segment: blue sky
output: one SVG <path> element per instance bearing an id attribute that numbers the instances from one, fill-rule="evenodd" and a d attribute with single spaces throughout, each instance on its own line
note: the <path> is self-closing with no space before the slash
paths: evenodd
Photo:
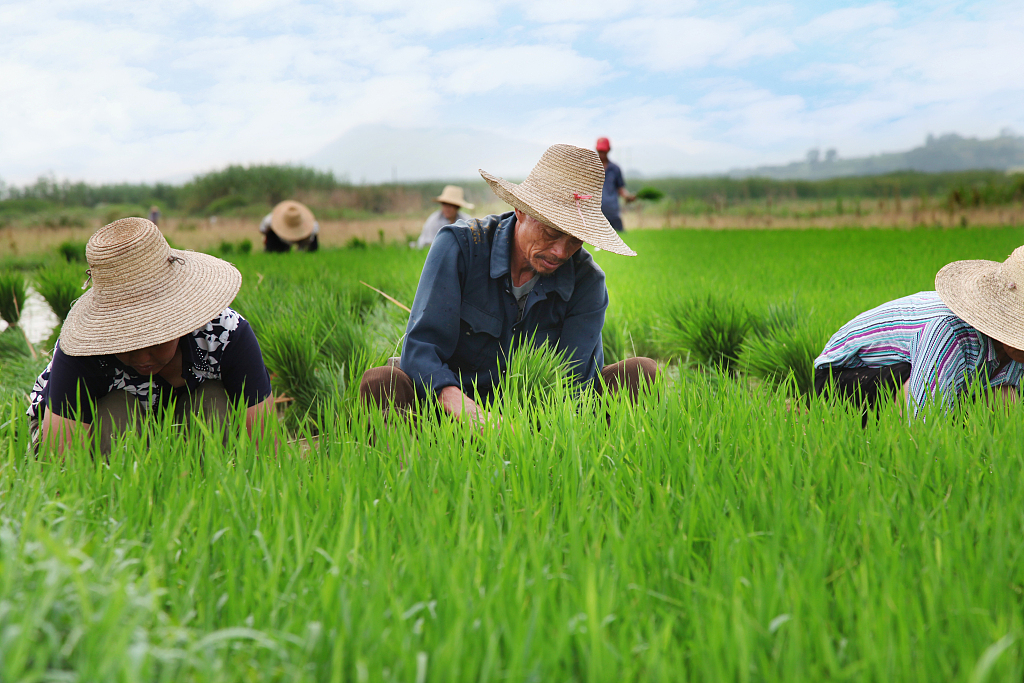
<path id="1" fill-rule="evenodd" d="M 43 173 L 92 181 L 177 180 L 231 163 L 317 163 L 359 181 L 473 176 L 478 166 L 509 177 L 523 176 L 544 147 L 558 141 L 590 146 L 600 134 L 613 139 L 613 157 L 645 175 L 703 173 L 800 158 L 809 147 L 836 148 L 845 157 L 913 147 L 929 133 L 955 132 L 989 138 L 1007 127 L 1024 133 L 1024 72 L 1019 68 L 1024 9 L 1018 2 L 894 3 L 791 3 L 507 0 L 300 2 L 269 0 L 82 2 L 19 0 L 0 4 L 0 33 L 6 37 L 0 60 L 0 180 L 19 185 Z"/>

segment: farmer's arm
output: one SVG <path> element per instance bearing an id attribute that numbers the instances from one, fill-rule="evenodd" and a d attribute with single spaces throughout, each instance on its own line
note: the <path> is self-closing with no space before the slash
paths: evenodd
<path id="1" fill-rule="evenodd" d="M 91 431 L 91 425 L 78 422 L 72 419 L 65 418 L 50 410 L 46 410 L 42 419 L 40 444 L 43 449 L 53 449 L 59 455 L 63 455 L 65 448 L 73 442 L 85 447 Z"/>
<path id="2" fill-rule="evenodd" d="M 69 356 L 64 353 L 58 342 L 48 369 L 40 426 L 40 443 L 43 448 L 55 448 L 58 454 L 63 454 L 67 446 L 77 443 L 87 446 L 93 420 L 92 405 L 109 392 L 109 378 L 99 371 L 97 359 L 93 357 Z"/>
<path id="3" fill-rule="evenodd" d="M 967 357 L 964 346 L 966 342 L 963 331 L 954 325 L 955 319 L 947 317 L 934 320 L 928 323 L 910 349 L 912 370 L 907 386 L 907 400 L 910 411 L 916 418 L 921 407 L 930 399 L 939 399 L 946 410 L 952 409 L 958 394 L 966 387 Z"/>
<path id="4" fill-rule="evenodd" d="M 581 261 L 576 263 L 577 279 L 572 297 L 569 302 L 557 348 L 566 352 L 566 360 L 571 364 L 573 381 L 582 386 L 594 381 L 604 364 L 603 350 L 601 333 L 608 303 L 608 297 L 604 273 L 587 254 Z"/>
<path id="5" fill-rule="evenodd" d="M 636 193 L 632 193 L 627 190 L 624 185 L 618 188 L 618 192 L 620 196 L 628 203 L 632 202 L 637 199 Z"/>
<path id="6" fill-rule="evenodd" d="M 458 342 L 462 296 L 461 284 L 465 276 L 465 258 L 455 233 L 449 229 L 442 229 L 438 234 L 427 256 L 419 282 L 408 323 L 401 356 L 401 368 L 411 378 L 418 396 L 423 399 L 450 386 L 462 390 L 459 380 L 447 363 L 454 353 Z M 444 398 L 453 395 L 450 389 L 441 399 L 443 405 L 451 408 Z"/>
<path id="7" fill-rule="evenodd" d="M 245 426 L 250 436 L 254 433 L 259 434 L 259 424 L 273 415 L 272 390 L 268 371 L 265 365 L 257 338 L 248 321 L 239 318 L 238 327 L 232 331 L 221 360 L 221 378 L 228 397 L 233 401 L 241 400 L 247 405 Z"/>

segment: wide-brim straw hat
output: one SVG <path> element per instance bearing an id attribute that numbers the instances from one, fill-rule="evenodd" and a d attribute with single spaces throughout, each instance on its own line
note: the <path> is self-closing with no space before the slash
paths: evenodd
<path id="1" fill-rule="evenodd" d="M 471 209 L 475 208 L 475 205 L 466 201 L 464 197 L 464 191 L 462 187 L 453 185 L 446 185 L 441 194 L 434 199 L 435 202 L 455 205 L 464 208 Z"/>
<path id="2" fill-rule="evenodd" d="M 994 339 L 1017 349 L 1024 349 L 1024 247 L 1017 247 L 1007 260 L 1002 263 L 984 260 L 967 260 L 950 263 L 938 272 L 935 279 L 936 290 L 944 303 L 957 315 L 977 330 Z"/>
<path id="3" fill-rule="evenodd" d="M 481 175 L 500 199 L 551 227 L 571 235 L 593 246 L 626 256 L 637 255 L 620 238 L 601 211 L 601 200 L 605 171 L 596 151 L 558 143 L 548 148 L 523 182 L 515 184 L 480 170 Z"/>
<path id="4" fill-rule="evenodd" d="M 234 266 L 213 256 L 190 251 L 171 249 L 155 224 L 143 218 L 125 218 L 100 228 L 88 241 L 86 252 L 92 286 L 74 304 L 64 322 L 59 338 L 61 351 L 70 356 L 85 356 L 124 353 L 167 342 L 192 332 L 208 323 L 232 302 L 240 288 L 242 276 Z"/>
<path id="5" fill-rule="evenodd" d="M 273 208 L 271 218 L 271 228 L 277 236 L 289 241 L 297 241 L 307 238 L 313 233 L 315 222 L 314 216 L 310 209 L 303 204 L 293 200 L 284 200 Z"/>

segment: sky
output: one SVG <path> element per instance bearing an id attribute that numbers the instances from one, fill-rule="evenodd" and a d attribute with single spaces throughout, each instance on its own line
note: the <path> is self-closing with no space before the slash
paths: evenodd
<path id="1" fill-rule="evenodd" d="M 547 145 L 564 142 L 590 147 L 599 135 L 612 139 L 612 159 L 644 176 L 704 173 L 800 159 L 811 147 L 835 148 L 843 158 L 920 146 L 928 133 L 993 137 L 1006 128 L 1024 134 L 1024 69 L 1019 68 L 1024 4 L 1013 2 L 828 2 L 778 3 L 603 0 L 507 0 L 287 2 L 276 0 L 219 0 L 215 2 L 0 0 L 0 182 L 22 185 L 42 175 L 92 182 L 175 182 L 234 163 L 292 163 L 327 167 L 354 182 L 474 177 L 480 167 L 501 176 L 522 178 Z"/>

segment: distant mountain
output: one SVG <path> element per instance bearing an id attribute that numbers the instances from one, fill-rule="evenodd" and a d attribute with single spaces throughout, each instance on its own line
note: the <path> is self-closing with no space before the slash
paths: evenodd
<path id="1" fill-rule="evenodd" d="M 763 166 L 751 169 L 734 169 L 727 174 L 733 178 L 756 177 L 815 180 L 846 176 L 872 175 L 909 170 L 928 172 L 956 171 L 978 169 L 1006 170 L 1024 166 L 1024 138 L 1005 129 L 999 137 L 985 140 L 948 134 L 937 137 L 929 134 L 924 145 L 905 152 L 886 153 L 865 157 L 845 159 L 839 157 L 835 149 L 827 150 L 823 157 L 818 149 L 809 150 L 805 160 L 781 166 Z"/>

